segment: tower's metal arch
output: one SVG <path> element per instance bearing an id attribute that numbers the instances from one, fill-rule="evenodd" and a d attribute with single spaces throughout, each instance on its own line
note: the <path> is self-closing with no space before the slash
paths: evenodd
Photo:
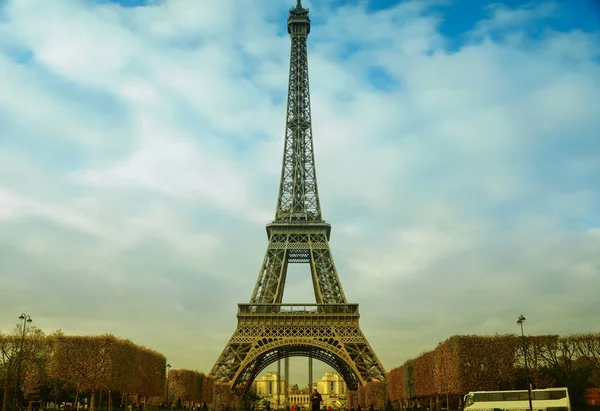
<path id="1" fill-rule="evenodd" d="M 350 389 L 355 391 L 361 384 L 361 378 L 354 369 L 352 362 L 339 356 L 339 353 L 334 353 L 311 341 L 299 341 L 291 342 L 283 340 L 279 344 L 275 344 L 267 350 L 262 353 L 240 370 L 239 376 L 232 383 L 232 389 L 237 392 L 241 393 L 245 391 L 248 387 L 263 370 L 273 363 L 284 358 L 297 357 L 311 357 L 328 365 L 340 374 Z"/>

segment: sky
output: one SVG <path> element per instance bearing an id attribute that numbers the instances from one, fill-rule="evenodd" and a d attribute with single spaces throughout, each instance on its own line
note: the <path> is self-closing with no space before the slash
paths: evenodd
<path id="1" fill-rule="evenodd" d="M 571 1 L 489 2 L 476 0 L 374 1 L 305 0 L 313 23 L 308 42 L 316 165 L 323 217 L 332 224 L 331 249 L 346 296 L 360 305 L 361 328 L 388 371 L 453 335 L 518 333 L 517 316 L 526 315 L 526 334 L 600 332 L 600 3 L 590 0 Z M 163 353 L 174 367 L 208 372 L 236 327 L 237 304 L 249 301 L 267 245 L 264 225 L 274 217 L 282 158 L 290 42 L 285 23 L 294 0 L 101 0 L 0 0 L 0 330 L 10 331 L 23 311 L 45 332 L 61 329 L 68 334 L 115 334 Z M 283 302 L 314 302 L 308 266 L 292 265 Z M 306 359 L 292 359 L 292 383 L 307 380 Z"/>

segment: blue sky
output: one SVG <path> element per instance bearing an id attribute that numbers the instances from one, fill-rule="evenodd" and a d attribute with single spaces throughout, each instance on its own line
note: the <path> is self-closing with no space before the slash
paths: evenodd
<path id="1" fill-rule="evenodd" d="M 345 2 L 331 0 L 309 3 L 313 25 L 308 44 L 317 171 L 324 218 L 333 224 L 331 247 L 347 298 L 361 304 L 361 326 L 388 370 L 453 334 L 516 333 L 515 320 L 523 312 L 531 334 L 599 331 L 600 229 L 600 10 L 593 1 L 485 2 L 481 1 Z M 60 328 L 67 333 L 113 333 L 163 352 L 174 366 L 208 371 L 235 327 L 236 303 L 248 301 L 267 245 L 263 226 L 273 217 L 280 173 L 289 54 L 285 21 L 294 1 L 251 0 L 183 0 L 147 3 L 74 0 L 59 2 L 0 1 L 0 265 L 0 330 L 10 329 L 19 313 L 25 311 L 47 332 Z M 313 301 L 307 267 L 292 266 L 284 299 L 289 302 Z"/>

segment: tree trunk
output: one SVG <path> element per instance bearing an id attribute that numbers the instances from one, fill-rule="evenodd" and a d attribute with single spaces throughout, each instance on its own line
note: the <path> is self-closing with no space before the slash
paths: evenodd
<path id="1" fill-rule="evenodd" d="M 95 390 L 91 390 L 90 393 L 90 401 L 89 410 L 93 411 L 94 409 L 95 411 L 95 400 L 96 392 Z"/>
<path id="2" fill-rule="evenodd" d="M 111 390 L 108 390 L 108 411 L 112 411 L 113 406 L 112 401 L 112 394 Z"/>
<path id="3" fill-rule="evenodd" d="M 8 384 L 6 384 L 6 385 L 4 388 L 3 400 L 2 405 L 2 411 L 7 411 L 8 409 L 9 393 Z"/>
<path id="4" fill-rule="evenodd" d="M 79 398 L 79 387 L 76 392 L 76 398 L 75 396 L 74 406 L 77 411 L 79 408 L 78 404 Z"/>

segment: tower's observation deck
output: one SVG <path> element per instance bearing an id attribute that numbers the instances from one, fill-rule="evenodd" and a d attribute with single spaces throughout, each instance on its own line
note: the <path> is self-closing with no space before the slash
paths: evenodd
<path id="1" fill-rule="evenodd" d="M 296 7 L 290 10 L 290 15 L 287 22 L 288 28 L 288 33 L 292 36 L 298 35 L 306 37 L 310 32 L 310 19 L 308 15 L 309 10 L 302 7 L 300 0 L 297 0 L 297 4 Z"/>
<path id="2" fill-rule="evenodd" d="M 324 324 L 332 325 L 332 321 L 339 323 L 358 324 L 359 317 L 358 304 L 238 304 L 238 312 L 237 316 L 239 325 L 252 323 L 258 320 L 260 322 L 267 320 L 274 324 L 287 325 L 294 323 L 301 324 L 311 324 L 316 325 L 324 321 Z"/>

